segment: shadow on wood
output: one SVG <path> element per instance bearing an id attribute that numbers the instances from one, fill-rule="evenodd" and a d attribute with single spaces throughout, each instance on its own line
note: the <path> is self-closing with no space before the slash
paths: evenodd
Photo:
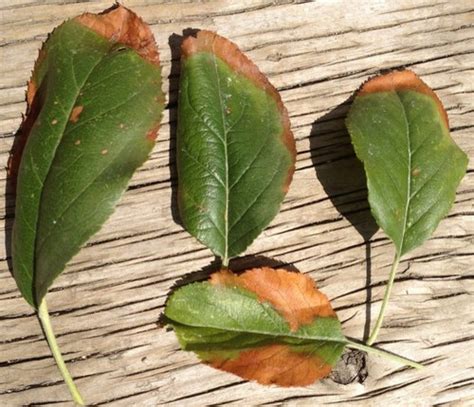
<path id="1" fill-rule="evenodd" d="M 15 210 L 15 198 L 16 180 L 16 176 L 12 176 L 8 170 L 5 187 L 5 223 L 4 227 L 5 245 L 5 249 L 7 264 L 9 270 L 13 277 L 12 251 L 12 232 L 14 220 Z M 10 153 L 10 157 L 12 157 L 18 138 L 19 140 L 18 134 L 19 130 L 15 136 L 14 144 Z"/>
<path id="2" fill-rule="evenodd" d="M 354 94 L 345 101 L 313 123 L 310 138 L 311 157 L 318 178 L 331 201 L 340 214 L 346 218 L 364 239 L 366 250 L 366 285 L 367 289 L 366 312 L 366 324 L 364 328 L 364 338 L 368 337 L 370 328 L 371 312 L 371 259 L 370 240 L 375 233 L 378 227 L 370 212 L 367 196 L 366 179 L 363 166 L 356 156 L 348 133 L 345 124 L 345 119 L 354 96 Z"/>
<path id="3" fill-rule="evenodd" d="M 173 220 L 178 224 L 183 226 L 180 218 L 178 204 L 178 176 L 176 155 L 177 137 L 178 105 L 179 85 L 181 66 L 181 45 L 185 37 L 196 34 L 198 29 L 188 28 L 183 31 L 183 35 L 173 34 L 169 37 L 168 42 L 171 54 L 171 67 L 168 79 L 169 83 L 168 107 L 169 111 L 170 138 L 169 155 L 170 180 L 172 192 L 171 197 L 171 209 Z"/>

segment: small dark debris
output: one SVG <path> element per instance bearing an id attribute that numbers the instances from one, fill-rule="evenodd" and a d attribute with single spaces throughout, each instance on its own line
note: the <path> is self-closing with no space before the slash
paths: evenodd
<path id="1" fill-rule="evenodd" d="M 367 354 L 364 352 L 357 350 L 350 350 L 346 349 L 339 361 L 334 368 L 329 376 L 334 382 L 345 385 L 349 384 L 355 381 L 359 383 L 364 383 L 368 375 L 366 360 Z"/>

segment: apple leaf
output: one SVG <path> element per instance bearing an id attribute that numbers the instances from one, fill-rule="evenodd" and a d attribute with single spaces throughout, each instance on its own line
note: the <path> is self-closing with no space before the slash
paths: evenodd
<path id="1" fill-rule="evenodd" d="M 214 273 L 208 282 L 195 283 L 180 288 L 171 295 L 166 305 L 165 314 L 167 321 L 174 329 L 183 349 L 193 351 L 206 363 L 214 367 L 263 384 L 277 384 L 281 386 L 301 386 L 310 384 L 319 379 L 328 375 L 340 356 L 347 342 L 341 331 L 341 325 L 326 296 L 316 289 L 314 282 L 305 275 L 284 270 L 265 268 L 251 269 L 238 276 L 227 270 Z"/>
<path id="2" fill-rule="evenodd" d="M 456 189 L 465 174 L 468 160 L 466 154 L 458 147 L 450 136 L 447 115 L 437 95 L 411 71 L 397 71 L 370 80 L 361 88 L 352 105 L 347 120 L 347 124 L 357 156 L 364 164 L 367 180 L 371 210 L 377 222 L 394 242 L 398 252 L 402 255 L 422 244 L 433 232 L 442 218 L 446 215 L 454 202 Z"/>
<path id="3" fill-rule="evenodd" d="M 223 264 L 227 265 L 229 259 L 242 253 L 276 215 L 289 186 L 294 171 L 295 147 L 287 112 L 278 93 L 258 69 L 232 42 L 209 31 L 198 31 L 197 38 L 189 37 L 183 42 L 178 113 L 177 161 L 178 169 L 178 203 L 183 224 L 189 232 L 223 259 Z"/>
<path id="4" fill-rule="evenodd" d="M 20 133 L 24 147 L 16 150 L 10 164 L 10 176 L 17 176 L 16 195 L 16 210 L 12 244 L 13 274 L 23 296 L 32 305 L 37 307 L 55 278 L 62 272 L 66 264 L 109 217 L 133 173 L 147 158 L 154 144 L 164 104 L 158 53 L 151 31 L 141 19 L 128 9 L 119 6 L 102 15 L 85 14 L 65 22 L 55 29 L 43 45 L 28 87 L 28 111 Z"/>
<path id="5" fill-rule="evenodd" d="M 41 49 L 27 91 L 27 115 L 20 128 L 9 164 L 9 175 L 16 188 L 16 205 L 12 241 L 13 275 L 25 300 L 35 308 L 53 356 L 76 404 L 85 404 L 63 360 L 50 320 L 45 296 L 49 287 L 84 243 L 98 230 L 111 214 L 134 172 L 147 158 L 155 143 L 164 104 L 158 50 L 149 27 L 134 13 L 122 6 L 117 5 L 101 14 L 97 15 L 87 13 L 65 22 L 52 32 Z"/>
<path id="6" fill-rule="evenodd" d="M 367 178 L 369 205 L 378 224 L 395 244 L 396 252 L 380 313 L 374 329 L 368 340 L 369 345 L 375 341 L 382 323 L 384 314 L 401 256 L 421 245 L 433 232 L 443 217 L 447 215 L 455 199 L 456 190 L 466 171 L 468 160 L 466 155 L 455 143 L 450 134 L 447 114 L 436 94 L 411 71 L 396 71 L 371 79 L 362 86 L 351 107 L 347 119 L 347 125 L 357 157 L 363 162 Z"/>

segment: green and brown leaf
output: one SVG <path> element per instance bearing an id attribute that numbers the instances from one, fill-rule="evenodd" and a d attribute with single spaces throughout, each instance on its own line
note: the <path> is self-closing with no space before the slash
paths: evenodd
<path id="1" fill-rule="evenodd" d="M 367 178 L 370 206 L 376 221 L 393 241 L 400 256 L 421 245 L 433 232 L 442 218 L 446 216 L 454 201 L 457 188 L 466 171 L 468 159 L 465 153 L 458 147 L 450 136 L 447 114 L 435 93 L 411 71 L 396 71 L 373 79 L 365 83 L 357 95 L 351 107 L 347 120 L 347 124 L 357 156 L 363 162 Z"/>
<path id="2" fill-rule="evenodd" d="M 13 234 L 13 273 L 22 294 L 31 305 L 38 306 L 51 284 L 81 247 L 101 226 L 112 212 L 133 173 L 147 158 L 153 146 L 161 118 L 164 102 L 158 53 L 151 31 L 145 23 L 131 11 L 120 5 L 101 15 L 85 14 L 65 22 L 55 29 L 42 48 L 29 84 L 27 96 L 28 105 L 27 116 L 21 130 L 21 141 L 11 160 L 10 175 L 17 178 L 16 195 L 16 213 Z"/>
<path id="3" fill-rule="evenodd" d="M 278 93 L 258 69 L 232 42 L 209 31 L 199 31 L 196 38 L 189 37 L 183 42 L 179 100 L 177 154 L 179 183 L 178 198 L 181 217 L 187 230 L 227 263 L 229 259 L 242 253 L 276 215 L 289 186 L 294 171 L 295 147 L 287 112 Z"/>
<path id="4" fill-rule="evenodd" d="M 183 349 L 193 351 L 205 362 L 214 367 L 263 384 L 277 384 L 281 386 L 304 386 L 328 375 L 340 356 L 347 342 L 341 331 L 341 326 L 326 296 L 316 289 L 314 282 L 307 276 L 280 269 L 263 268 L 249 270 L 238 276 L 226 270 L 213 274 L 208 282 L 196 283 L 181 288 L 172 294 L 167 303 L 165 313 L 168 323 L 174 328 Z"/>

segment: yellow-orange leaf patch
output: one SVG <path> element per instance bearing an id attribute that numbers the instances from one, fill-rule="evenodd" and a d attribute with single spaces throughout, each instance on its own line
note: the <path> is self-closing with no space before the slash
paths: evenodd
<path id="1" fill-rule="evenodd" d="M 237 358 L 233 359 L 214 359 L 208 363 L 215 368 L 229 372 L 248 380 L 254 380 L 262 384 L 268 385 L 273 384 L 286 387 L 295 386 L 304 386 L 309 385 L 322 378 L 326 377 L 331 372 L 332 366 L 326 363 L 316 355 L 310 355 L 293 351 L 288 345 L 273 344 L 241 352 Z"/>

